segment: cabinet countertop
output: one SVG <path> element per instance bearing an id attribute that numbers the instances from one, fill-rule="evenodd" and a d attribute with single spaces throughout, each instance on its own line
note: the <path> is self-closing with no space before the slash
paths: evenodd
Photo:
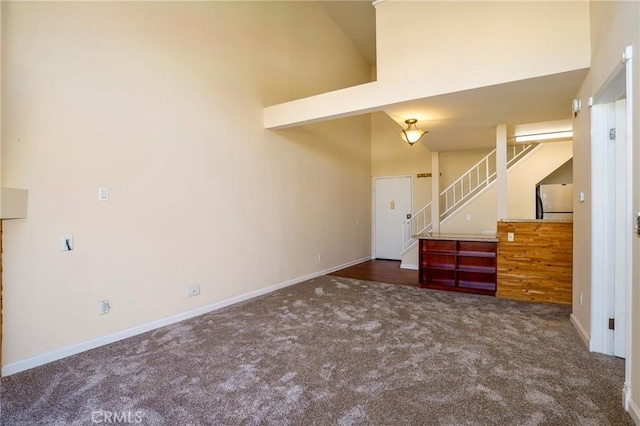
<path id="1" fill-rule="evenodd" d="M 497 242 L 500 240 L 497 236 L 489 234 L 468 234 L 446 233 L 423 233 L 412 236 L 414 238 L 418 239 L 435 240 L 463 241 L 486 242 Z"/>
<path id="2" fill-rule="evenodd" d="M 574 221 L 570 219 L 565 220 L 555 219 L 503 219 L 499 222 L 506 223 L 539 223 L 537 222 L 544 223 L 571 223 Z"/>

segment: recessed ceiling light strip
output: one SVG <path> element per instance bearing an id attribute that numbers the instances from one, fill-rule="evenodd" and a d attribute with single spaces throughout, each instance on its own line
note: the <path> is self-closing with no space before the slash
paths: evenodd
<path id="1" fill-rule="evenodd" d="M 525 135 L 515 135 L 515 142 L 528 142 L 546 140 L 559 139 L 566 138 L 570 138 L 574 135 L 572 131 L 563 131 L 559 132 L 554 132 L 537 134 Z"/>

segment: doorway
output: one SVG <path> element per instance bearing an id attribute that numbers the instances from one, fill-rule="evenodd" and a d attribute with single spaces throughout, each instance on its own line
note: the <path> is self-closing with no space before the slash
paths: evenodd
<path id="1" fill-rule="evenodd" d="M 373 259 L 401 260 L 403 248 L 402 232 L 404 223 L 410 219 L 412 211 L 412 181 L 410 176 L 401 176 L 399 177 L 386 177 L 374 178 L 373 187 L 373 201 L 374 205 L 373 214 Z"/>
<path id="2" fill-rule="evenodd" d="M 630 338 L 631 302 L 633 216 L 632 207 L 632 142 L 631 91 L 629 87 L 631 80 L 631 60 L 621 64 L 598 92 L 591 110 L 592 212 L 591 222 L 592 242 L 591 333 L 590 350 L 626 359 L 625 368 L 625 383 L 623 391 L 626 409 L 630 395 Z"/>

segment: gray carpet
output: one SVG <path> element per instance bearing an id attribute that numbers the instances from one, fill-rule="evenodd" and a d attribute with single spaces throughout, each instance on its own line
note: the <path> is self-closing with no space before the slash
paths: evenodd
<path id="1" fill-rule="evenodd" d="M 507 301 L 484 296 L 458 294 L 324 276 L 205 315 L 2 379 L 2 425 L 105 424 L 106 420 L 153 425 L 362 425 L 633 425 L 631 418 L 621 408 L 624 360 L 588 353 L 568 319 L 570 311 L 567 307 Z"/>

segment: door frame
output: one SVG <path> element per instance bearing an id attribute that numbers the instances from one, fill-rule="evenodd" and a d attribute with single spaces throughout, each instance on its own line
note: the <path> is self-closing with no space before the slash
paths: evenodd
<path id="1" fill-rule="evenodd" d="M 607 258 L 606 253 L 614 251 L 623 258 L 617 260 L 623 282 L 619 287 L 625 296 L 622 308 L 624 313 L 623 326 L 626 341 L 625 360 L 625 382 L 622 390 L 624 407 L 628 412 L 631 393 L 631 378 L 630 369 L 632 356 L 631 335 L 632 311 L 631 313 L 632 263 L 631 259 L 633 214 L 632 207 L 632 184 L 628 180 L 624 193 L 625 213 L 631 216 L 628 221 L 623 222 L 629 232 L 615 233 L 615 228 L 611 230 L 614 214 L 607 209 L 615 200 L 614 195 L 607 191 L 607 185 L 616 179 L 615 169 L 620 166 L 632 173 L 633 102 L 632 79 L 632 49 L 630 45 L 624 50 L 623 60 L 613 71 L 610 76 L 590 100 L 591 110 L 591 183 L 592 187 L 591 248 L 591 333 L 589 347 L 591 351 L 614 355 L 613 334 L 608 328 L 608 319 L 614 302 L 614 288 L 608 278 L 616 266 L 616 260 L 611 257 Z M 607 148 L 613 103 L 626 95 L 626 135 L 624 149 L 627 155 L 617 155 Z M 599 262 L 604 258 L 607 262 Z"/>
<path id="2" fill-rule="evenodd" d="M 372 177 L 372 184 L 371 188 L 372 194 L 371 198 L 372 202 L 371 207 L 372 216 L 371 225 L 371 258 L 376 260 L 376 214 L 375 210 L 376 202 L 376 188 L 375 184 L 377 180 L 385 179 L 404 178 L 409 178 L 410 186 L 410 211 L 413 216 L 413 175 L 393 175 L 391 176 L 378 176 Z M 402 227 L 399 231 L 399 233 L 403 232 Z"/>

